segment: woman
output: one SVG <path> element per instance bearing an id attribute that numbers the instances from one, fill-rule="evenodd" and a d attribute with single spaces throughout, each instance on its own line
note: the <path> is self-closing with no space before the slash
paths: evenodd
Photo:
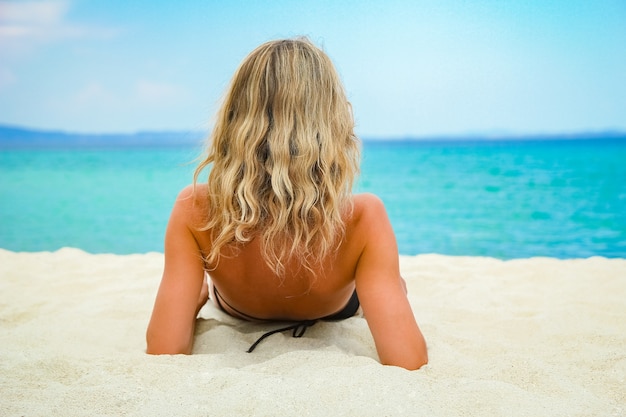
<path id="1" fill-rule="evenodd" d="M 427 362 L 426 346 L 407 299 L 404 282 L 400 275 L 397 247 L 394 234 L 382 202 L 373 195 L 351 195 L 352 183 L 358 171 L 359 150 L 350 106 L 338 76 L 329 58 L 306 39 L 270 41 L 255 49 L 243 62 L 236 72 L 219 113 L 211 136 L 209 152 L 196 171 L 193 184 L 182 190 L 176 201 L 166 230 L 164 271 L 147 332 L 147 352 L 153 354 L 191 354 L 197 313 L 209 297 L 220 308 L 232 316 L 248 320 L 293 321 L 294 336 L 299 336 L 318 319 L 336 320 L 352 316 L 361 305 L 382 363 L 416 370 Z M 207 185 L 196 183 L 201 170 L 211 166 Z"/>

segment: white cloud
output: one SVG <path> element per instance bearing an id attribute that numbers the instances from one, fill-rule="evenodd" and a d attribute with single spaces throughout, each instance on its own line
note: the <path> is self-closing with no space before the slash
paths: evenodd
<path id="1" fill-rule="evenodd" d="M 193 113 L 196 109 L 190 109 L 190 102 L 193 98 L 191 92 L 177 85 L 159 81 L 150 80 L 146 77 L 135 81 L 129 86 L 125 83 L 94 79 L 82 83 L 70 93 L 57 95 L 50 101 L 46 102 L 46 116 L 55 124 L 59 123 L 70 126 L 69 130 L 88 131 L 126 131 L 171 129 L 181 125 L 176 116 L 183 113 L 186 121 L 192 120 L 189 124 L 194 124 L 193 117 L 202 118 Z"/>
<path id="2" fill-rule="evenodd" d="M 135 93 L 138 100 L 150 104 L 170 104 L 182 101 L 183 100 L 188 97 L 187 91 L 181 87 L 173 84 L 155 82 L 144 80 L 139 80 L 136 84 L 135 89 Z"/>
<path id="3" fill-rule="evenodd" d="M 109 91 L 99 83 L 94 82 L 86 85 L 74 95 L 74 102 L 80 106 L 87 106 L 96 105 L 105 107 L 119 103 L 113 93 Z"/>
<path id="4" fill-rule="evenodd" d="M 122 32 L 118 29 L 80 25 L 67 21 L 67 13 L 71 5 L 69 1 L 51 0 L 27 1 L 10 1 L 0 0 L 0 91 L 17 82 L 15 64 L 34 54 L 43 45 L 72 39 L 85 38 L 107 38 L 114 37 Z M 95 91 L 92 86 L 91 95 Z"/>
<path id="5" fill-rule="evenodd" d="M 0 23 L 11 22 L 29 24 L 48 24 L 60 21 L 67 10 L 68 6 L 66 1 L 0 1 L 0 10 L 3 12 L 0 15 Z"/>
<path id="6" fill-rule="evenodd" d="M 58 37 L 71 28 L 66 25 L 63 20 L 68 8 L 68 3 L 60 1 L 28 1 L 20 2 L 0 1 L 0 40 L 4 45 L 5 42 L 28 41 L 40 41 Z"/>
<path id="7" fill-rule="evenodd" d="M 13 72 L 6 68 L 2 67 L 0 67 L 0 90 L 12 84 L 16 81 L 16 77 Z"/>
<path id="8" fill-rule="evenodd" d="M 0 1 L 0 45 L 2 45 L 0 52 L 5 58 L 20 56 L 41 44 L 76 38 L 93 37 L 108 38 L 116 35 L 121 32 L 116 29 L 96 27 L 89 27 L 69 22 L 65 19 L 70 6 L 68 1 L 60 1 L 42 0 L 40 1 Z"/>
<path id="9" fill-rule="evenodd" d="M 188 92 L 182 87 L 172 84 L 144 80 L 140 80 L 135 83 L 134 89 L 129 90 L 125 90 L 121 88 L 111 88 L 104 85 L 103 83 L 95 81 L 88 83 L 71 95 L 71 102 L 75 108 L 105 109 L 112 112 L 120 111 L 125 112 L 133 108 L 139 107 L 166 108 L 178 105 L 189 98 Z"/>

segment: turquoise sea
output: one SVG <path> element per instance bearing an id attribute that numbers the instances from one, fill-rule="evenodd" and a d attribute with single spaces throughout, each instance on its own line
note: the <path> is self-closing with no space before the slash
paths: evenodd
<path id="1" fill-rule="evenodd" d="M 505 259 L 541 256 L 568 258 L 598 256 L 626 258 L 626 139 L 576 140 L 429 141 L 364 141 L 362 171 L 355 191 L 375 192 L 385 201 L 403 254 L 437 253 L 455 255 L 490 256 Z M 51 251 L 67 246 L 82 248 L 88 252 L 124 254 L 163 250 L 163 235 L 169 212 L 178 191 L 190 181 L 199 148 L 186 146 L 153 148 L 38 150 L 28 149 L 0 150 L 0 248 L 16 251 Z"/>

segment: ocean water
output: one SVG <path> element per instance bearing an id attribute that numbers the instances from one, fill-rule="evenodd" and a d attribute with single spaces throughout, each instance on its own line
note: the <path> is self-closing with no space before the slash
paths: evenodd
<path id="1" fill-rule="evenodd" d="M 544 256 L 567 258 L 598 256 L 626 258 L 626 141 L 617 139 L 595 140 L 435 142 L 397 141 L 364 141 L 361 174 L 354 191 L 377 193 L 385 203 L 398 239 L 400 253 L 410 255 L 425 253 L 495 257 L 505 259 Z M 163 250 L 163 237 L 167 219 L 177 192 L 191 180 L 199 148 L 161 148 L 45 150 L 0 150 L 0 247 L 15 251 L 50 251 L 66 246 L 79 247 L 89 252 L 127 254 Z"/>

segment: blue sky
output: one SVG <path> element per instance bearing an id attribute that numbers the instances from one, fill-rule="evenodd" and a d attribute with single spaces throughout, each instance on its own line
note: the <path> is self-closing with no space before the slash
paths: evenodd
<path id="1" fill-rule="evenodd" d="M 235 68 L 256 45 L 271 39 L 307 35 L 329 54 L 339 70 L 354 108 L 358 134 L 364 137 L 393 137 L 495 133 L 526 134 L 613 130 L 626 130 L 626 2 L 622 0 L 519 1 L 453 0 L 427 1 L 392 0 L 376 1 L 199 1 L 174 1 L 70 0 L 66 1 L 0 1 L 0 124 L 81 132 L 128 132 L 152 130 L 196 130 L 211 127 L 211 118 Z"/>

